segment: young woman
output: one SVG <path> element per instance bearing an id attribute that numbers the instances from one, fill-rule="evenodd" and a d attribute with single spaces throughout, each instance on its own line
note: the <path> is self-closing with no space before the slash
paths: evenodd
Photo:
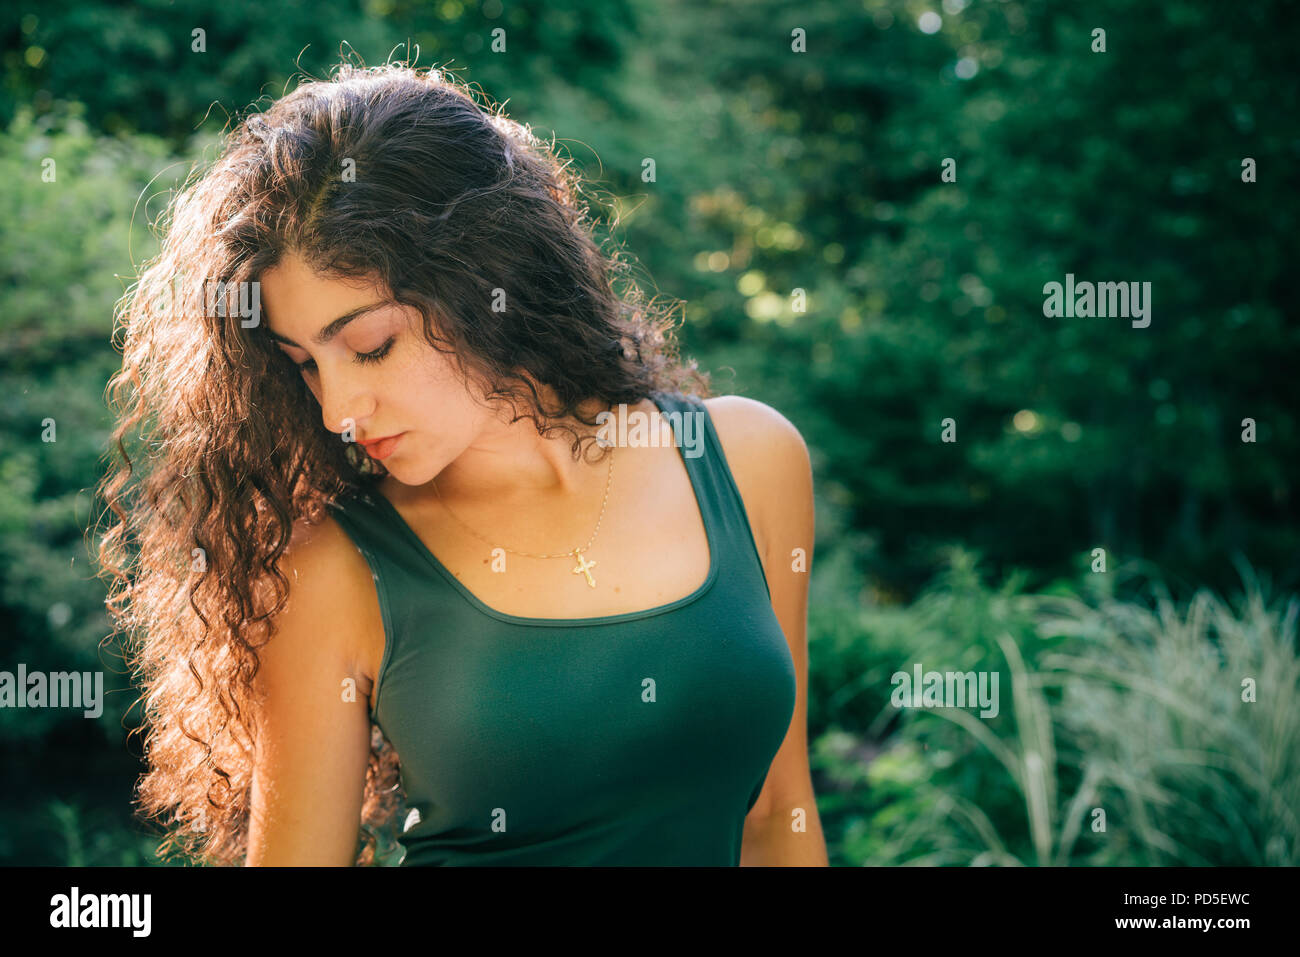
<path id="1" fill-rule="evenodd" d="M 391 65 L 306 84 L 235 128 L 220 159 L 175 201 L 161 251 L 123 305 L 124 361 L 110 388 L 122 461 L 101 485 L 117 519 L 100 548 L 113 585 L 108 604 L 131 637 L 144 690 L 148 771 L 139 784 L 141 811 L 170 825 L 161 852 L 248 865 L 372 863 L 385 835 L 398 836 L 408 864 L 826 864 L 806 747 L 806 608 L 814 522 L 810 462 L 799 433 L 772 408 L 741 397 L 708 397 L 707 376 L 675 359 L 670 327 L 630 282 L 616 294 L 617 261 L 601 252 L 584 220 L 579 184 L 529 131 L 476 101 L 445 76 Z"/>

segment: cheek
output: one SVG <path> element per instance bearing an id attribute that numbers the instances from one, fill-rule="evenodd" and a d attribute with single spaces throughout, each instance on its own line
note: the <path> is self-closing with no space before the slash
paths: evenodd
<path id="1" fill-rule="evenodd" d="M 459 403 L 464 391 L 451 360 L 431 347 L 425 346 L 418 351 L 408 355 L 400 362 L 394 365 L 392 378 L 386 377 L 386 385 L 396 385 L 386 390 L 404 404 L 411 404 L 426 408 L 445 408 Z"/>

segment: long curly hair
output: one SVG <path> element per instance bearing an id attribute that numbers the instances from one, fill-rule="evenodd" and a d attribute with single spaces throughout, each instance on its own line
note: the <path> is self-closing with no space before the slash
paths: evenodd
<path id="1" fill-rule="evenodd" d="M 583 402 L 637 403 L 656 389 L 709 396 L 708 374 L 676 357 L 672 311 L 642 293 L 618 250 L 609 255 L 593 236 L 581 184 L 547 144 L 442 71 L 392 64 L 368 69 L 343 62 L 326 79 L 306 81 L 264 110 L 239 117 L 207 171 L 193 170 L 160 221 L 161 252 L 147 264 L 115 309 L 114 344 L 124 356 L 105 393 L 116 423 L 98 493 L 106 505 L 97 559 L 110 590 L 106 603 L 139 686 L 146 771 L 137 782 L 137 816 L 164 829 L 158 854 L 206 864 L 239 864 L 246 857 L 253 757 L 259 722 L 253 680 L 290 586 L 278 566 L 297 520 L 320 521 L 327 504 L 386 473 L 384 467 L 326 428 L 313 397 L 287 356 L 238 310 L 234 294 L 292 252 L 325 277 L 380 279 L 395 301 L 420 310 L 427 342 L 450 353 L 463 376 L 547 434 L 558 428 L 572 433 L 575 459 L 597 423 L 580 415 Z M 403 806 L 397 754 L 373 723 L 357 864 L 378 863 L 377 843 L 396 835 L 395 820 Z M 552 389 L 556 407 L 547 409 L 534 381 Z M 508 309 L 493 309 L 502 290 Z"/>

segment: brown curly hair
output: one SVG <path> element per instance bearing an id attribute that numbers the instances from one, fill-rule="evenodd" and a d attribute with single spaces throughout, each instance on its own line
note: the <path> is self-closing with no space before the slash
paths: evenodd
<path id="1" fill-rule="evenodd" d="M 105 393 L 116 420 L 107 472 L 97 487 L 110 525 L 98 548 L 100 575 L 109 578 L 108 607 L 140 687 L 146 768 L 137 785 L 138 816 L 164 826 L 159 855 L 215 864 L 240 864 L 246 856 L 253 752 L 258 723 L 253 683 L 261 648 L 275 633 L 274 617 L 288 599 L 288 582 L 278 566 L 298 519 L 319 520 L 328 503 L 387 471 L 326 428 L 291 360 L 254 325 L 246 329 L 235 308 L 212 309 L 211 284 L 224 282 L 227 297 L 293 252 L 326 277 L 380 279 L 397 302 L 418 308 L 429 344 L 447 345 L 463 375 L 534 422 L 540 434 L 568 429 L 576 456 L 595 421 L 582 418 L 579 407 L 589 400 L 634 404 L 656 389 L 709 396 L 708 375 L 676 358 L 671 313 L 644 297 L 623 261 L 593 238 L 581 184 L 546 144 L 445 73 L 393 64 L 368 69 L 343 62 L 327 80 L 308 80 L 263 111 L 239 118 L 207 172 L 193 170 L 164 217 L 160 249 L 116 307 L 113 341 L 124 357 Z M 375 863 L 377 840 L 393 835 L 402 803 L 396 754 L 373 723 L 357 864 Z M 522 371 L 552 389 L 558 407 L 550 409 Z M 509 310 L 493 311 L 493 291 L 504 289 Z"/>

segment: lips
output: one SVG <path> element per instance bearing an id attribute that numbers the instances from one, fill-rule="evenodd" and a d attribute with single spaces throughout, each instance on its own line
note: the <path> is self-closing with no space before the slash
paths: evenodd
<path id="1" fill-rule="evenodd" d="M 398 434 L 380 439 L 363 441 L 359 442 L 371 457 L 378 460 L 389 456 L 404 433 Z"/>

